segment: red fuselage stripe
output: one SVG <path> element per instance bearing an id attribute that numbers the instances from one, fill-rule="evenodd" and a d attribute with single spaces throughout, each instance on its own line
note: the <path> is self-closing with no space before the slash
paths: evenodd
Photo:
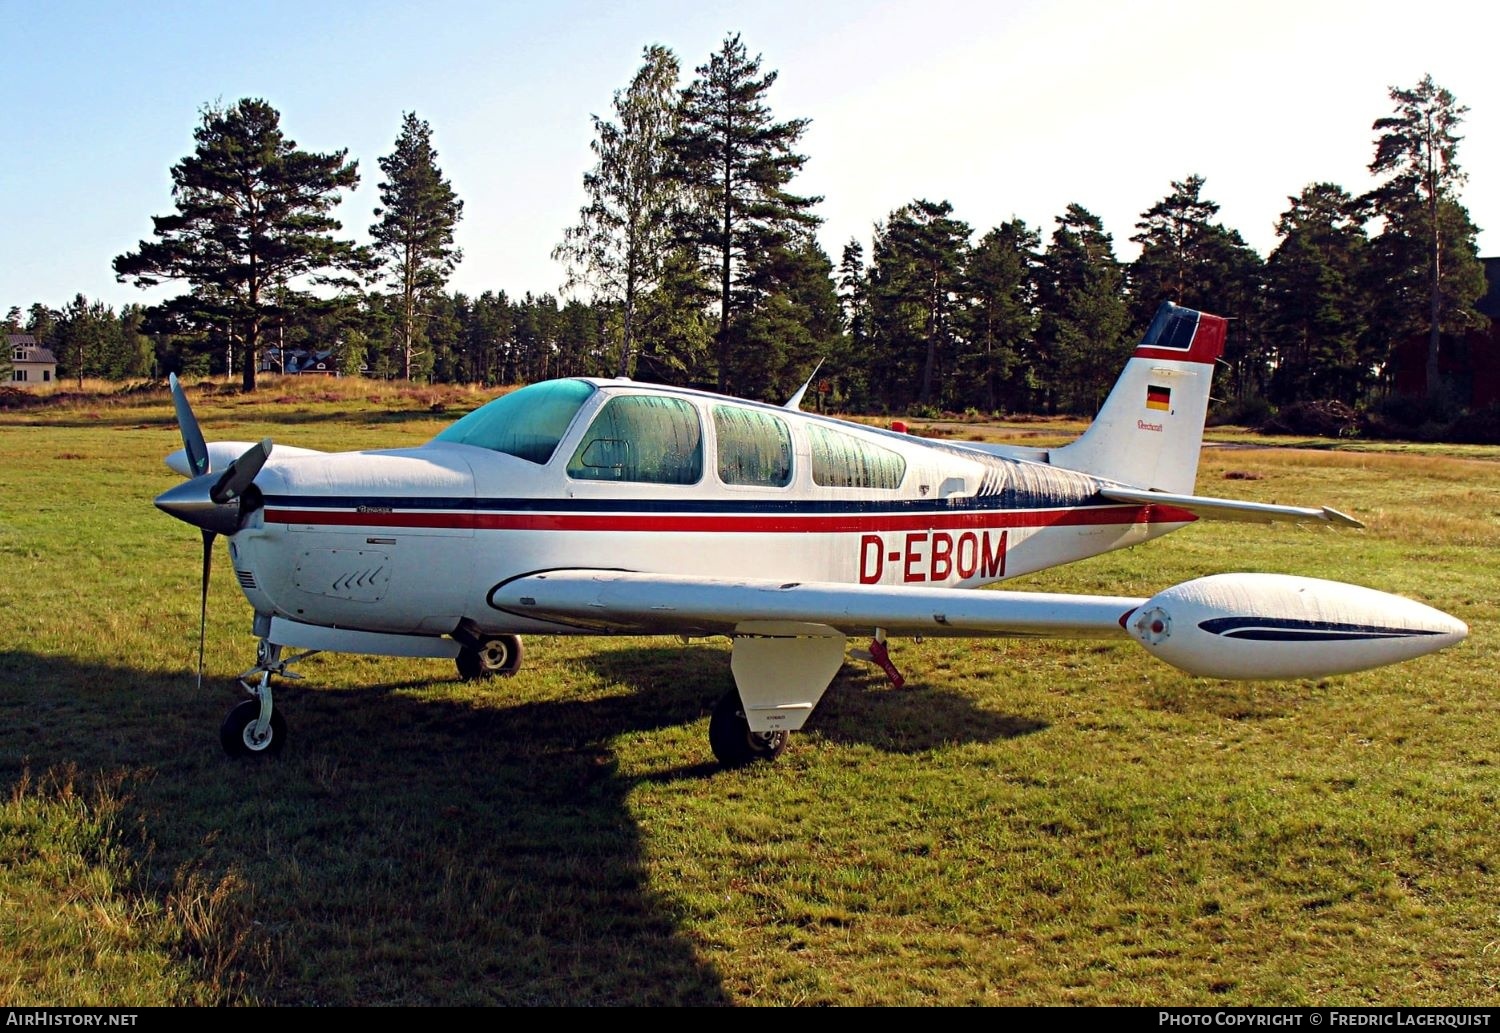
<path id="1" fill-rule="evenodd" d="M 941 529 L 1032 528 L 1059 526 L 1115 525 L 1193 522 L 1192 513 L 1166 505 L 1129 507 L 1091 507 L 1074 509 L 903 514 L 771 515 L 683 514 L 613 514 L 422 512 L 365 513 L 351 511 L 266 509 L 267 522 L 308 525 L 538 531 L 765 533 L 834 533 Z"/>

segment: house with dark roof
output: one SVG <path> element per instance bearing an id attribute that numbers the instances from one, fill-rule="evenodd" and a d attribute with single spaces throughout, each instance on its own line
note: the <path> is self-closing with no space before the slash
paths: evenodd
<path id="1" fill-rule="evenodd" d="M 1486 320 L 1485 325 L 1461 335 L 1443 335 L 1439 341 L 1438 364 L 1440 377 L 1458 403 L 1475 410 L 1500 403 L 1500 257 L 1482 258 L 1487 284 L 1487 292 L 1475 305 Z M 1394 387 L 1398 395 L 1424 398 L 1427 394 L 1426 365 L 1428 338 L 1425 333 L 1400 342 L 1393 352 Z"/>
<path id="2" fill-rule="evenodd" d="M 52 383 L 56 378 L 57 361 L 53 353 L 38 343 L 35 337 L 29 334 L 6 334 L 6 345 L 9 352 L 12 370 L 10 380 L 14 386 Z"/>
<path id="3" fill-rule="evenodd" d="M 259 371 L 265 373 L 274 373 L 335 376 L 339 375 L 337 363 L 332 350 L 313 350 L 302 348 L 281 348 L 270 346 L 262 350 Z M 362 374 L 368 371 L 368 366 L 362 362 L 359 368 Z"/>

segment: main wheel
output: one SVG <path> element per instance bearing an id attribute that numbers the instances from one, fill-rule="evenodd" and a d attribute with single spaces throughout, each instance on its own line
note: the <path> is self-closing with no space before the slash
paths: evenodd
<path id="1" fill-rule="evenodd" d="M 783 731 L 761 733 L 750 730 L 738 691 L 731 690 L 720 699 L 710 718 L 709 738 L 712 751 L 721 764 L 728 768 L 738 768 L 757 761 L 774 761 L 785 750 L 790 734 Z"/>
<path id="2" fill-rule="evenodd" d="M 265 737 L 259 740 L 254 737 L 254 730 L 260 715 L 260 700 L 250 699 L 238 704 L 230 710 L 220 730 L 221 745 L 232 758 L 278 755 L 286 745 L 287 727 L 280 710 L 273 709 Z"/>
<path id="3" fill-rule="evenodd" d="M 461 681 L 469 681 L 497 676 L 511 677 L 519 671 L 523 663 L 524 651 L 520 638 L 514 635 L 500 635 L 483 640 L 479 648 L 462 647 L 455 661 Z"/>

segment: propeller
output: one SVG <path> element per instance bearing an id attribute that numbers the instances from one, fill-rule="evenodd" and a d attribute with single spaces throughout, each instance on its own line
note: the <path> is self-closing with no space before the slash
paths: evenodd
<path id="1" fill-rule="evenodd" d="M 172 372 L 169 376 L 169 384 L 173 403 L 191 470 L 195 476 L 210 472 L 211 462 L 205 440 L 176 374 Z"/>
<path id="2" fill-rule="evenodd" d="M 232 535 L 238 532 L 249 513 L 241 505 L 244 494 L 269 457 L 273 446 L 270 438 L 264 438 L 233 461 L 221 473 L 213 471 L 211 457 L 200 428 L 177 377 L 173 373 L 169 378 L 170 391 L 189 463 L 195 475 L 155 498 L 155 505 L 168 514 L 200 529 L 203 543 L 200 612 L 200 636 L 198 658 L 198 685 L 201 689 L 204 664 L 207 596 L 210 581 L 214 540 L 218 534 Z"/>

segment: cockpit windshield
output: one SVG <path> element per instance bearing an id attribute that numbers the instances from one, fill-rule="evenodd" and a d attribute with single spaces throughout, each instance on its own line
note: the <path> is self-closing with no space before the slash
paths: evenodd
<path id="1" fill-rule="evenodd" d="M 465 416 L 437 435 L 433 440 L 471 445 L 505 453 L 538 464 L 547 464 L 580 407 L 596 389 L 592 385 L 578 380 L 565 379 L 533 384 L 495 399 Z"/>

